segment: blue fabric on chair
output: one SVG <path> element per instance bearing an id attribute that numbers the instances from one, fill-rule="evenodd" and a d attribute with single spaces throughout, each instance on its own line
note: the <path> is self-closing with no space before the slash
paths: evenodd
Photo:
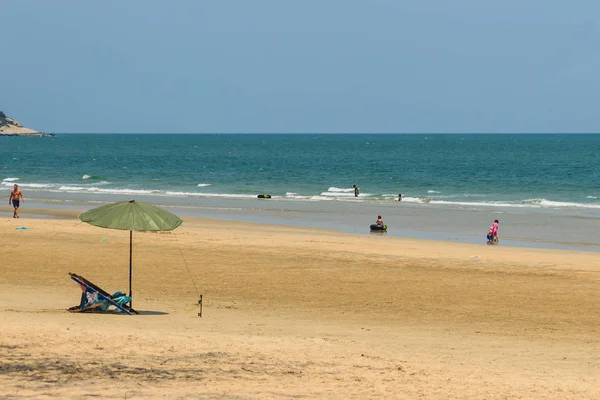
<path id="1" fill-rule="evenodd" d="M 121 292 L 116 292 L 112 295 L 86 279 L 74 273 L 68 273 L 74 281 L 79 284 L 82 291 L 81 301 L 79 305 L 69 308 L 68 311 L 75 312 L 89 312 L 108 311 L 110 306 L 114 306 L 118 312 L 122 312 L 130 315 L 133 313 L 137 314 L 139 313 L 127 305 L 127 304 L 131 302 L 131 297 Z"/>

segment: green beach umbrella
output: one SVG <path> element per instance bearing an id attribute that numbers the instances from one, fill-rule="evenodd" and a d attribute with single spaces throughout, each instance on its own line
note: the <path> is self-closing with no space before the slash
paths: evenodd
<path id="1" fill-rule="evenodd" d="M 129 296 L 132 296 L 132 231 L 170 231 L 175 229 L 181 225 L 182 220 L 175 215 L 151 204 L 131 200 L 113 203 L 90 210 L 79 215 L 81 221 L 98 227 L 130 231 L 130 251 Z"/>

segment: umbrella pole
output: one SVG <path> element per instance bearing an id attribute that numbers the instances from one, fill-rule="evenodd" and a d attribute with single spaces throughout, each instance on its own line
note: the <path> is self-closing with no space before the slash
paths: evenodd
<path id="1" fill-rule="evenodd" d="M 132 232 L 130 229 L 130 258 L 129 281 L 129 295 L 131 298 L 130 307 L 134 307 L 132 305 Z"/>

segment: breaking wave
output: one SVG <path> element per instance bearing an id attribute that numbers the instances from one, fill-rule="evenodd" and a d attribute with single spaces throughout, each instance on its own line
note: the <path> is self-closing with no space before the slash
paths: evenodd
<path id="1" fill-rule="evenodd" d="M 259 193 L 236 193 L 234 189 L 231 193 L 224 193 L 213 191 L 209 193 L 193 190 L 189 190 L 176 188 L 156 189 L 140 187 L 127 187 L 123 185 L 114 184 L 108 181 L 93 181 L 94 175 L 77 183 L 61 183 L 23 182 L 18 177 L 6 177 L 0 183 L 0 190 L 7 191 L 17 180 L 22 188 L 36 192 L 56 192 L 69 193 L 75 195 L 90 194 L 101 195 L 120 194 L 125 195 L 186 197 L 193 198 L 215 198 L 247 200 L 255 199 Z M 527 198 L 516 200 L 490 200 L 495 195 L 476 195 L 467 193 L 452 195 L 436 195 L 432 190 L 428 190 L 424 196 L 404 195 L 401 202 L 410 204 L 467 207 L 562 209 L 579 209 L 600 210 L 599 196 L 581 196 L 582 201 L 561 201 L 544 198 Z M 311 193 L 307 192 L 299 193 L 293 189 L 280 193 L 271 193 L 273 200 L 304 202 L 337 201 L 382 204 L 397 202 L 397 194 L 362 193 L 355 199 L 353 188 L 328 187 L 327 191 Z M 213 185 L 206 183 L 194 184 L 194 188 L 205 188 Z"/>
<path id="2" fill-rule="evenodd" d="M 327 190 L 327 192 L 340 193 L 345 193 L 354 192 L 354 188 L 345 188 L 329 187 Z"/>

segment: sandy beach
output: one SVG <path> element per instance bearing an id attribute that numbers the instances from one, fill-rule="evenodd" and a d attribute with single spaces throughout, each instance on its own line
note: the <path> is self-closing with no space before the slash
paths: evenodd
<path id="1" fill-rule="evenodd" d="M 286 227 L 188 217 L 174 233 L 134 233 L 133 304 L 141 316 L 73 314 L 64 311 L 79 302 L 80 290 L 67 273 L 76 272 L 109 291 L 127 291 L 129 239 L 127 232 L 102 229 L 78 223 L 76 210 L 23 210 L 21 219 L 0 219 L 2 263 L 0 278 L 0 398 L 17 399 L 82 398 L 186 398 L 227 399 L 287 398 L 494 399 L 600 399 L 600 338 L 600 257 L 598 253 L 450 243 L 382 236 L 363 236 L 310 228 Z M 197 294 L 189 274 L 204 299 L 204 316 L 198 319 Z M 50 218 L 27 218 L 27 213 L 50 214 Z"/>

